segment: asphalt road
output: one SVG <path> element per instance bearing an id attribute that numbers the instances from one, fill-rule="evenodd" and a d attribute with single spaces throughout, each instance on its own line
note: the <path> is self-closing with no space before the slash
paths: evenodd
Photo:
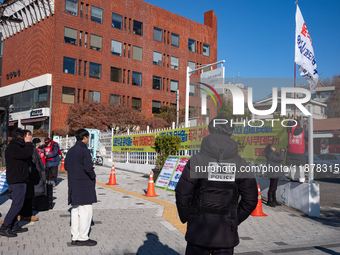
<path id="1" fill-rule="evenodd" d="M 340 178 L 336 178 L 338 179 L 316 179 L 315 182 L 320 184 L 320 211 L 321 217 L 334 218 L 340 219 Z"/>

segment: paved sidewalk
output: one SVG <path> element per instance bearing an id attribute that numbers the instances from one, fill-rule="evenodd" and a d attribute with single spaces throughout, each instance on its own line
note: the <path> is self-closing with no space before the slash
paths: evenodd
<path id="1" fill-rule="evenodd" d="M 104 184 L 109 181 L 110 168 L 97 166 L 95 170 L 97 175 L 97 191 L 98 203 L 94 204 L 93 223 L 91 230 L 90 238 L 98 241 L 98 245 L 94 247 L 70 247 L 70 208 L 67 204 L 67 178 L 65 174 L 61 174 L 58 178 L 59 182 L 54 191 L 54 206 L 52 210 L 38 213 L 39 221 L 27 224 L 28 232 L 20 234 L 15 238 L 0 237 L 0 254 L 103 254 L 107 255 L 112 254 L 126 255 L 139 254 L 153 254 L 157 255 L 170 254 L 184 254 L 186 245 L 184 235 L 186 226 L 181 224 L 177 216 L 174 193 L 156 189 L 156 193 L 161 196 L 154 198 L 149 198 L 142 196 L 146 191 L 148 184 L 148 176 L 116 169 L 116 177 L 118 186 L 108 186 Z M 268 217 L 251 217 L 239 226 L 240 244 L 235 250 L 235 254 L 340 254 L 340 228 L 333 227 L 293 212 L 283 207 L 270 208 L 264 205 L 263 208 Z M 0 197 L 0 220 L 3 220 L 9 208 L 11 202 L 6 194 Z"/>

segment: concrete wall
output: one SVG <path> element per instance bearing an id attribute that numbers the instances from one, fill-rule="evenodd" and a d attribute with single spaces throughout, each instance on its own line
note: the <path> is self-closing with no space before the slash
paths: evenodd
<path id="1" fill-rule="evenodd" d="M 319 184 L 313 183 L 306 183 L 292 182 L 284 180 L 279 180 L 276 194 L 278 203 L 279 202 L 283 204 L 296 209 L 310 216 L 316 217 L 320 217 L 320 193 Z M 257 178 L 257 184 L 260 185 L 261 191 L 261 195 L 267 198 L 268 191 L 270 182 L 268 178 Z"/>

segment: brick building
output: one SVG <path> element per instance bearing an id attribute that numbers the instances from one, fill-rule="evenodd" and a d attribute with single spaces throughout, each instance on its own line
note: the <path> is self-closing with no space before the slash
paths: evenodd
<path id="1" fill-rule="evenodd" d="M 176 92 L 179 88 L 180 97 L 179 101 L 180 109 L 185 107 L 186 69 L 188 65 L 192 67 L 199 65 L 217 62 L 217 19 L 213 10 L 204 13 L 204 25 L 139 0 L 93 0 L 79 1 L 73 0 L 43 1 L 33 1 L 30 5 L 14 4 L 6 9 L 8 15 L 23 19 L 22 24 L 5 22 L 0 25 L 4 38 L 4 45 L 2 73 L 2 82 L 0 90 L 0 106 L 13 103 L 15 110 L 10 116 L 11 127 L 30 125 L 37 129 L 61 130 L 66 127 L 65 122 L 69 106 L 87 100 L 97 101 L 104 104 L 113 104 L 130 105 L 148 116 L 158 112 L 162 105 L 176 104 Z M 193 118 L 206 119 L 201 115 L 199 89 L 194 85 L 190 86 L 190 106 L 196 109 Z M 208 108 L 216 111 L 214 104 L 208 99 Z M 199 77 L 198 73 L 191 76 L 192 80 Z"/>

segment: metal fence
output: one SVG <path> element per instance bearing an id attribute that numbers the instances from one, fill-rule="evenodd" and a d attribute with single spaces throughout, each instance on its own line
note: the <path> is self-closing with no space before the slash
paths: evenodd
<path id="1" fill-rule="evenodd" d="M 112 141 L 113 137 L 120 136 L 142 134 L 151 134 L 166 130 L 171 130 L 171 128 L 163 128 L 165 129 L 148 130 L 133 132 L 129 132 L 121 134 L 116 134 L 112 135 L 112 132 L 108 131 L 100 131 L 99 134 L 98 146 L 98 150 L 103 158 L 111 159 L 114 162 L 124 163 L 141 164 L 146 164 L 155 165 L 156 161 L 157 153 L 153 152 L 128 152 L 112 151 Z M 76 142 L 76 138 L 73 136 L 71 137 L 67 136 L 59 139 L 59 144 L 62 151 L 70 149 Z M 191 156 L 200 151 L 197 150 L 180 150 L 177 155 L 182 156 L 186 155 Z"/>

